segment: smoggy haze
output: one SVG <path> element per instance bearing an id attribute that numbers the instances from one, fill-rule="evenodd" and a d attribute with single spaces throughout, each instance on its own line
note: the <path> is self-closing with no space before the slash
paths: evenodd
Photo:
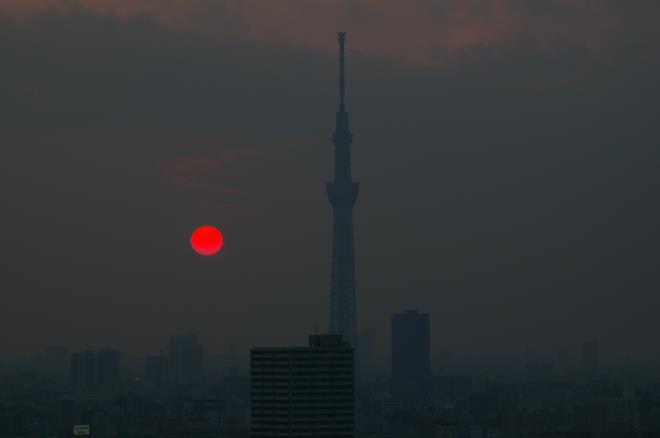
<path id="1" fill-rule="evenodd" d="M 355 214 L 358 311 L 361 328 L 376 328 L 383 347 L 388 338 L 389 313 L 412 308 L 431 312 L 433 346 L 445 346 L 457 354 L 521 354 L 529 345 L 547 353 L 573 348 L 587 338 L 600 338 L 605 355 L 657 358 L 645 345 L 658 330 L 660 218 L 657 196 L 660 181 L 659 3 L 650 1 L 337 1 L 100 1 L 68 2 L 0 0 L 0 125 L 2 132 L 0 167 L 0 283 L 3 357 L 66 342 L 72 349 L 110 345 L 135 353 L 161 348 L 168 334 L 193 331 L 212 352 L 234 342 L 242 346 L 301 343 L 317 322 L 325 328 L 329 296 L 331 212 L 324 190 L 332 170 L 331 135 L 336 107 L 336 30 L 347 31 L 348 109 L 355 138 L 353 176 L 362 186 Z M 189 232 L 205 222 L 219 226 L 225 235 L 225 247 L 218 257 L 202 259 L 188 248 Z"/>

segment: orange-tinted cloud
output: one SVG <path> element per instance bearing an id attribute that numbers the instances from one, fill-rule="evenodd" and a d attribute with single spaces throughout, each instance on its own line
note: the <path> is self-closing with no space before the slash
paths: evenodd
<path id="1" fill-rule="evenodd" d="M 248 149 L 224 149 L 221 155 L 209 156 L 184 156 L 170 157 L 162 160 L 158 165 L 169 183 L 177 187 L 215 191 L 227 194 L 242 194 L 242 192 L 235 187 L 223 185 L 214 182 L 213 173 L 217 173 L 220 169 L 229 163 L 237 159 L 248 156 L 252 156 L 254 152 Z"/>
<path id="2" fill-rule="evenodd" d="M 265 1 L 261 0 L 80 0 L 82 6 L 99 10 L 106 10 L 123 15 L 141 13 L 151 15 L 164 24 L 213 35 L 227 36 L 267 43 L 304 45 L 319 50 L 335 50 L 334 31 L 344 30 L 350 33 L 350 49 L 367 55 L 391 57 L 417 63 L 435 63 L 445 61 L 458 52 L 475 47 L 500 46 L 514 39 L 545 45 L 559 43 L 577 44 L 595 50 L 607 49 L 627 36 L 658 32 L 652 20 L 660 10 L 656 2 L 645 1 L 633 2 L 574 0 L 546 0 L 542 2 L 523 0 L 419 0 L 408 2 L 397 0 L 346 0 L 324 1 L 294 0 Z M 70 7 L 76 2 L 59 0 L 4 0 L 0 5 L 0 12 L 25 12 L 43 10 L 50 7 Z"/>

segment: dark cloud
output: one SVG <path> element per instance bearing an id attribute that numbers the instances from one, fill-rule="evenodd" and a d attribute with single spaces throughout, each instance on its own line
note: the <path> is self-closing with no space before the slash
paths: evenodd
<path id="1" fill-rule="evenodd" d="M 336 71 L 335 54 L 285 37 L 271 41 L 234 35 L 220 36 L 165 24 L 152 15 L 117 15 L 72 5 L 0 22 L 0 125 L 3 129 L 0 187 L 5 212 L 0 219 L 3 296 L 3 343 L 9 351 L 22 351 L 68 340 L 74 348 L 91 343 L 119 345 L 133 352 L 159 348 L 168 332 L 198 331 L 213 351 L 228 343 L 294 343 L 326 317 L 329 285 L 330 210 L 323 189 L 331 170 Z M 434 58 L 431 64 L 402 63 L 394 57 L 379 57 L 381 40 L 370 50 L 354 50 L 360 35 L 349 34 L 349 110 L 355 135 L 354 172 L 363 187 L 356 210 L 359 309 L 362 326 L 375 326 L 385 339 L 389 312 L 418 307 L 432 312 L 434 341 L 457 351 L 522 351 L 524 345 L 544 344 L 549 349 L 599 336 L 613 353 L 647 354 L 641 342 L 631 342 L 658 328 L 651 310 L 658 306 L 658 210 L 656 201 L 660 155 L 658 65 L 650 26 L 635 32 L 615 33 L 604 51 L 570 38 L 537 39 L 514 33 L 494 44 L 470 44 L 455 50 L 424 40 Z M 226 247 L 218 258 L 199 260 L 187 247 L 188 233 L 201 223 L 217 223 L 226 234 Z M 629 8 L 608 2 L 623 21 L 653 5 L 640 2 Z M 355 20 L 379 20 L 371 8 L 350 10 Z M 558 2 L 556 7 L 576 8 L 571 2 Z M 549 15 L 530 7 L 526 14 Z M 286 32 L 304 34 L 302 25 Z M 334 34 L 323 34 L 332 46 Z"/>
<path id="2" fill-rule="evenodd" d="M 216 173 L 231 164 L 231 162 L 239 158 L 252 155 L 249 150 L 233 149 L 226 149 L 223 155 L 208 157 L 191 157 L 187 156 L 179 157 L 172 157 L 164 159 L 159 163 L 159 166 L 170 183 L 178 187 L 206 190 L 228 194 L 242 195 L 241 191 L 235 188 L 209 183 L 204 180 L 211 172 Z"/>
<path id="3" fill-rule="evenodd" d="M 606 51 L 623 39 L 654 41 L 658 39 L 658 30 L 654 19 L 660 11 L 660 5 L 652 0 L 640 0 L 633 3 L 616 0 L 547 0 L 536 2 L 521 0 L 419 0 L 403 3 L 397 0 L 337 0 L 330 2 L 311 2 L 304 0 L 280 0 L 276 2 L 264 2 L 260 0 L 85 0 L 84 4 L 78 0 L 5 0 L 0 6 L 0 13 L 23 15 L 46 10 L 72 9 L 82 5 L 96 11 L 111 11 L 120 15 L 143 14 L 163 25 L 223 39 L 229 37 L 252 41 L 311 47 L 329 52 L 334 51 L 334 45 L 326 36 L 341 28 L 356 37 L 353 46 L 358 52 L 372 56 L 384 56 L 417 65 L 429 63 L 432 52 L 438 50 L 452 52 L 481 46 L 501 47 L 516 39 L 523 39 L 545 45 L 563 41 L 600 51 Z"/>

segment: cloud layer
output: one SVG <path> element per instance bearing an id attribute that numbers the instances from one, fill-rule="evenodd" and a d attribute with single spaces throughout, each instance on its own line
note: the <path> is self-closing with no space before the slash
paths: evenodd
<path id="1" fill-rule="evenodd" d="M 633 38 L 637 43 L 657 41 L 659 29 L 653 22 L 660 10 L 656 1 L 643 0 L 627 3 L 615 0 L 546 0 L 539 2 L 520 0 L 419 0 L 403 3 L 397 0 L 345 0 L 331 1 L 281 0 L 277 2 L 265 2 L 258 0 L 87 0 L 80 2 L 69 0 L 9 0 L 0 5 L 0 12 L 23 15 L 51 10 L 71 9 L 81 5 L 92 10 L 117 13 L 123 15 L 144 14 L 165 25 L 222 38 L 235 37 L 262 43 L 305 46 L 328 51 L 334 50 L 334 44 L 326 37 L 339 29 L 347 31 L 355 37 L 354 49 L 366 55 L 392 57 L 401 61 L 436 66 L 449 61 L 461 51 L 478 47 L 500 47 L 518 39 L 541 45 L 570 44 L 606 52 Z"/>

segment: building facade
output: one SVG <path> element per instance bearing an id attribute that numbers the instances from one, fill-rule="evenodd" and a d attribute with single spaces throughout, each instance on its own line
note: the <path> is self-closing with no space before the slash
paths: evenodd
<path id="1" fill-rule="evenodd" d="M 283 437 L 306 437 L 351 438 L 355 436 L 355 416 L 354 351 L 350 344 L 337 335 L 314 335 L 309 338 L 309 347 L 253 348 L 251 352 L 250 373 L 251 387 L 251 407 L 250 411 L 251 433 L 252 438 Z"/>
<path id="2" fill-rule="evenodd" d="M 393 313 L 391 323 L 392 392 L 399 399 L 418 399 L 423 395 L 430 375 L 430 319 L 429 314 L 415 311 L 408 311 L 404 313 Z"/>

